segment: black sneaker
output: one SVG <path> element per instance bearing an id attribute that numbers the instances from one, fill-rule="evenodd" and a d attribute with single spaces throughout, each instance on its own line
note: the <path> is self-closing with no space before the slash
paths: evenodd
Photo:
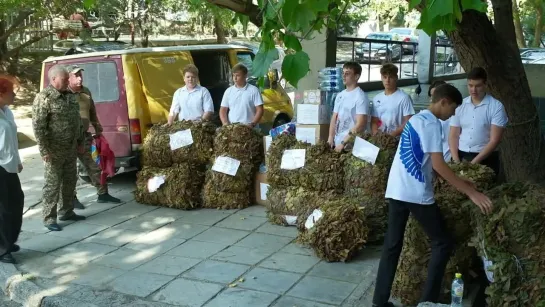
<path id="1" fill-rule="evenodd" d="M 74 197 L 74 198 L 72 202 L 74 208 L 77 209 L 81 209 L 81 210 L 85 209 L 84 205 L 79 201 L 77 197 Z"/>
<path id="2" fill-rule="evenodd" d="M 51 223 L 53 224 L 48 224 L 44 225 L 45 227 L 51 231 L 62 231 L 62 227 L 59 224 L 55 223 Z"/>
<path id="3" fill-rule="evenodd" d="M 107 193 L 99 195 L 98 196 L 97 202 L 100 203 L 119 203 L 122 201 L 119 199 L 114 197 Z"/>
<path id="4" fill-rule="evenodd" d="M 13 244 L 9 251 L 10 253 L 19 252 L 20 250 L 20 246 L 16 244 Z"/>
<path id="5" fill-rule="evenodd" d="M 64 221 L 70 220 L 75 221 L 81 221 L 86 219 L 86 217 L 84 216 L 78 215 L 74 213 L 75 214 L 68 215 L 70 216 L 65 216 L 59 217 L 59 220 Z"/>
<path id="6" fill-rule="evenodd" d="M 0 262 L 14 264 L 16 264 L 16 261 L 14 257 L 9 252 L 1 256 L 0 257 Z"/>

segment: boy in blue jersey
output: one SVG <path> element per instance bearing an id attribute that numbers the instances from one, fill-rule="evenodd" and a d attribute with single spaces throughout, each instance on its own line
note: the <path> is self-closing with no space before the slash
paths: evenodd
<path id="1" fill-rule="evenodd" d="M 404 127 L 396 154 L 390 171 L 386 193 L 386 197 L 389 201 L 389 211 L 388 226 L 378 271 L 373 300 L 373 307 L 394 306 L 389 300 L 391 289 L 402 248 L 405 228 L 410 213 L 422 227 L 431 241 L 432 254 L 429 262 L 427 279 L 420 302 L 437 302 L 445 269 L 453 249 L 453 241 L 447 231 L 446 226 L 439 209 L 434 199 L 433 181 L 434 171 L 460 191 L 465 194 L 485 213 L 490 213 L 492 206 L 490 199 L 485 195 L 477 191 L 472 183 L 456 176 L 446 163 L 443 157 L 442 134 L 440 120 L 445 120 L 449 118 L 455 113 L 455 109 L 462 103 L 462 95 L 456 88 L 448 84 L 444 84 L 435 88 L 429 107 L 411 118 Z"/>

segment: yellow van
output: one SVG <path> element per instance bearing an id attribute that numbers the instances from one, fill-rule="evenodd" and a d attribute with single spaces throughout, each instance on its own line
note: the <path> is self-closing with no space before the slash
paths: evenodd
<path id="1" fill-rule="evenodd" d="M 199 83 L 210 91 L 215 107 L 216 119 L 219 119 L 219 108 L 224 91 L 232 84 L 231 68 L 241 61 L 251 70 L 252 61 L 255 55 L 249 48 L 237 45 L 193 45 L 187 46 L 140 48 L 85 53 L 56 57 L 50 57 L 43 62 L 41 84 L 42 89 L 48 85 L 47 72 L 54 64 L 69 65 L 77 64 L 83 68 L 84 85 L 90 89 L 94 99 L 99 119 L 104 129 L 103 133 L 116 156 L 116 168 L 123 167 L 124 171 L 133 170 L 139 166 L 139 150 L 149 128 L 154 124 L 166 122 L 174 92 L 184 85 L 182 69 L 189 63 L 195 64 L 199 69 Z M 264 115 L 259 127 L 264 131 L 290 121 L 293 116 L 293 108 L 289 97 L 278 81 L 278 74 L 268 74 L 272 79 L 266 76 L 265 86 L 262 92 L 264 104 Z M 258 79 L 251 77 L 248 82 L 253 83 Z"/>

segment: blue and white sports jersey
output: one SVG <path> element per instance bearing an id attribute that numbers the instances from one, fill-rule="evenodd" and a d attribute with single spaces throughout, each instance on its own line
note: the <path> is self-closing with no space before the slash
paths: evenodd
<path id="1" fill-rule="evenodd" d="M 406 124 L 400 138 L 400 142 L 390 171 L 386 193 L 386 198 L 390 198 L 401 201 L 419 204 L 428 205 L 434 203 L 433 178 L 434 175 L 430 153 L 443 153 L 441 122 L 428 110 L 424 110 L 411 118 Z"/>

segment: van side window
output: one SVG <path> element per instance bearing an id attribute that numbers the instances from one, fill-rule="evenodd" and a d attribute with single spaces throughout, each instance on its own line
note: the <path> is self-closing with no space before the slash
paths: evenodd
<path id="1" fill-rule="evenodd" d="M 199 70 L 199 80 L 201 85 L 207 87 L 212 86 L 216 86 L 225 82 L 229 83 L 230 71 L 228 70 L 229 64 L 228 55 L 226 52 L 216 51 L 204 51 L 200 50 L 198 51 L 192 51 L 191 53 L 194 63 Z"/>
<path id="2" fill-rule="evenodd" d="M 89 88 L 95 103 L 100 103 L 115 102 L 119 100 L 120 95 L 119 91 L 117 67 L 115 62 L 99 62 L 91 63 L 90 62 L 77 64 L 84 69 L 83 76 L 83 85 Z"/>

